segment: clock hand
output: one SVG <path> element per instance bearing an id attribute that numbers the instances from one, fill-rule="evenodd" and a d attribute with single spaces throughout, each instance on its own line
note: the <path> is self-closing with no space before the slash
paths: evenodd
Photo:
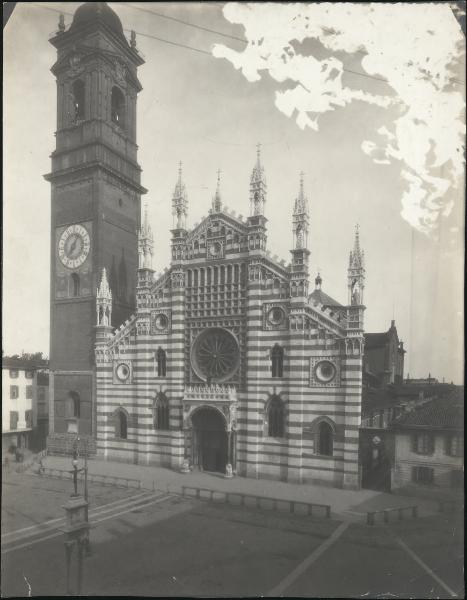
<path id="1" fill-rule="evenodd" d="M 69 250 L 71 254 L 74 250 L 75 249 L 78 238 L 76 237 L 75 237 L 69 249 Z"/>

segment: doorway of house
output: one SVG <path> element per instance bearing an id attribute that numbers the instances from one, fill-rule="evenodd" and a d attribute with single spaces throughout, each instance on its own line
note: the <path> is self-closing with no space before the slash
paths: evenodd
<path id="1" fill-rule="evenodd" d="M 371 489 L 376 491 L 391 492 L 391 464 L 389 450 L 386 446 L 385 440 L 380 435 L 374 435 L 362 452 L 363 457 L 362 464 L 362 488 Z"/>
<path id="2" fill-rule="evenodd" d="M 206 471 L 225 473 L 225 469 L 227 462 L 227 435 L 224 417 L 215 409 L 207 407 L 196 410 L 192 417 L 193 431 L 193 464 L 201 470 Z"/>

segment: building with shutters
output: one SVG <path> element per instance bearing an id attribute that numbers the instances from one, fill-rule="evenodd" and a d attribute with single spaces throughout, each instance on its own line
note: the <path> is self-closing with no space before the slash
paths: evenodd
<path id="1" fill-rule="evenodd" d="M 393 489 L 410 486 L 427 491 L 446 490 L 463 490 L 463 475 L 464 439 L 463 428 L 464 388 L 459 387 L 446 396 L 434 398 L 402 414 L 390 425 L 394 436 L 394 468 L 392 485 Z"/>
<path id="2" fill-rule="evenodd" d="M 47 360 L 15 356 L 2 358 L 2 453 L 6 452 L 12 445 L 18 448 L 27 448 L 34 447 L 38 428 L 44 427 L 38 417 L 38 406 L 44 407 L 48 400 L 48 394 L 43 391 L 48 385 L 44 387 L 44 380 L 47 376 L 48 364 Z M 45 421 L 49 420 L 45 414 Z M 44 402 L 41 401 L 44 395 Z"/>

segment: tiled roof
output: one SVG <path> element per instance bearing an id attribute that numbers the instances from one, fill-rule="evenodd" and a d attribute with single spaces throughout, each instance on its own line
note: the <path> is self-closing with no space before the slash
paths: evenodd
<path id="1" fill-rule="evenodd" d="M 463 429 L 463 410 L 464 406 L 463 393 L 463 388 L 459 388 L 447 397 L 430 400 L 408 412 L 403 414 L 394 422 L 393 427 L 398 428 L 416 428 L 453 429 Z"/>
<path id="2" fill-rule="evenodd" d="M 310 295 L 309 298 L 322 304 L 327 307 L 342 307 L 344 306 L 319 289 L 315 289 Z"/>

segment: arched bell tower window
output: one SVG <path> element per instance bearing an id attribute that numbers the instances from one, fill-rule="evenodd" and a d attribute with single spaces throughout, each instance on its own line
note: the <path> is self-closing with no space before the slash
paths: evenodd
<path id="1" fill-rule="evenodd" d="M 277 344 L 276 343 L 271 352 L 271 363 L 272 377 L 279 378 L 283 377 L 283 362 L 284 352 L 282 347 Z"/>
<path id="2" fill-rule="evenodd" d="M 72 88 L 74 117 L 74 121 L 84 120 L 85 116 L 85 112 L 84 108 L 85 102 L 85 85 L 82 80 L 78 79 L 73 84 Z"/>
<path id="3" fill-rule="evenodd" d="M 72 296 L 76 297 L 80 295 L 80 279 L 78 274 L 74 273 L 72 273 L 70 277 L 71 281 L 71 286 Z"/>
<path id="4" fill-rule="evenodd" d="M 158 395 L 155 400 L 154 409 L 154 425 L 155 429 L 160 430 L 169 430 L 169 407 L 168 400 L 165 394 L 161 392 Z"/>
<path id="5" fill-rule="evenodd" d="M 125 100 L 123 94 L 120 89 L 114 86 L 111 93 L 111 120 L 122 128 L 124 127 L 124 122 Z"/>
<path id="6" fill-rule="evenodd" d="M 275 395 L 270 398 L 267 408 L 268 437 L 283 438 L 285 434 L 285 414 L 284 405 L 279 396 Z"/>
<path id="7" fill-rule="evenodd" d="M 157 363 L 157 369 L 158 377 L 165 377 L 166 375 L 166 352 L 161 348 L 159 348 L 156 355 Z"/>

